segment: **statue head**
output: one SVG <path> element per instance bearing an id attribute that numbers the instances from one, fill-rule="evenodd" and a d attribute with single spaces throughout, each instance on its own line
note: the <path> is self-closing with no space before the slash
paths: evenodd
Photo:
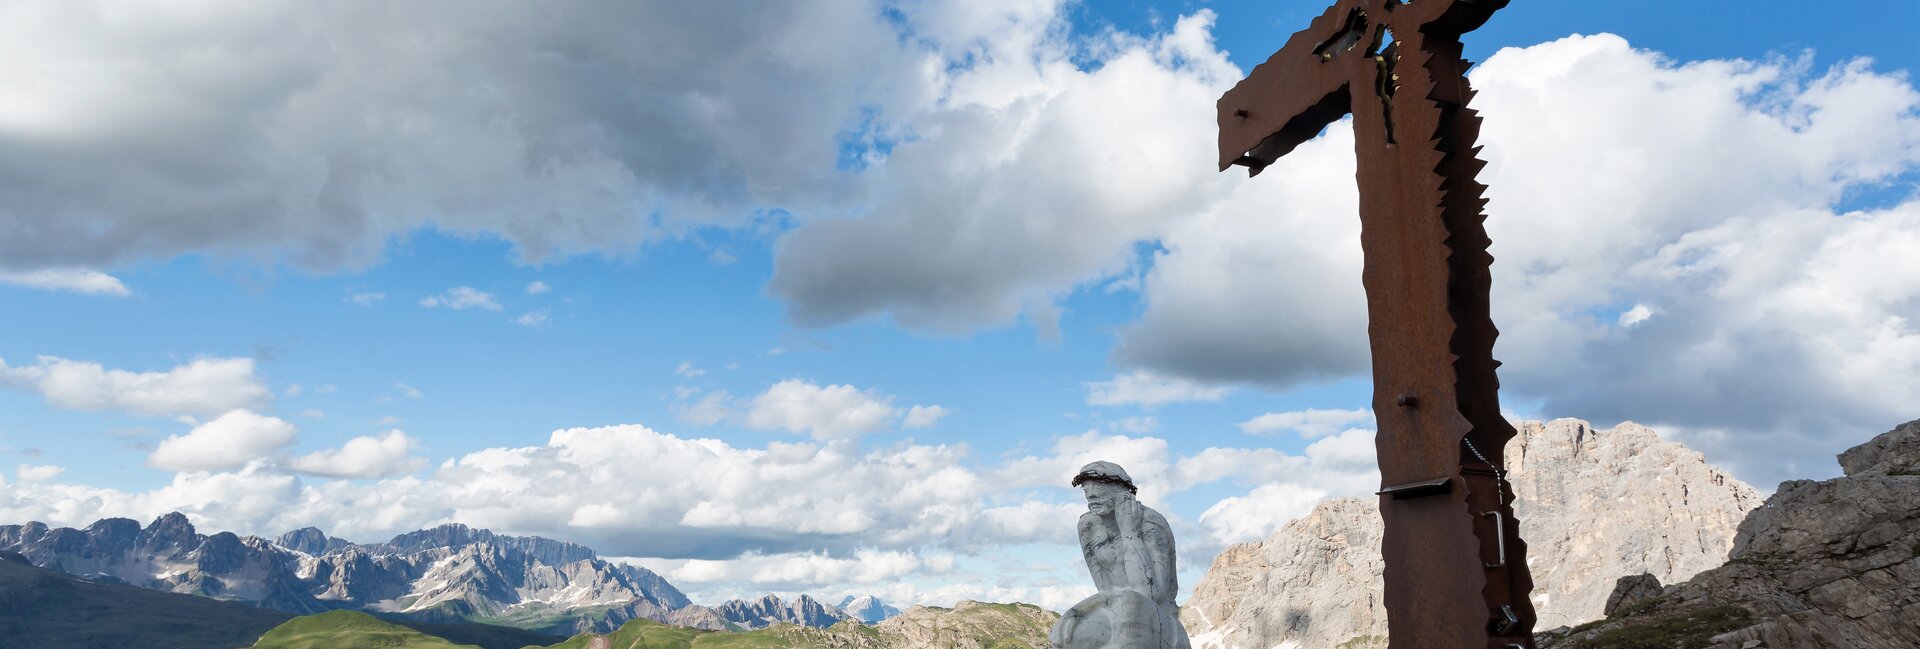
<path id="1" fill-rule="evenodd" d="M 1116 506 L 1134 497 L 1138 490 L 1130 477 L 1120 466 L 1111 462 L 1097 461 L 1085 465 L 1072 481 L 1073 486 L 1081 487 L 1087 499 L 1089 512 L 1102 516 L 1111 515 Z"/>

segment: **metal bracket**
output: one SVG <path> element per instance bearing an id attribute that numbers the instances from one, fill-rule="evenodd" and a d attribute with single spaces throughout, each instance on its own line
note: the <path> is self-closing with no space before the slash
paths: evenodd
<path id="1" fill-rule="evenodd" d="M 1375 493 L 1378 495 L 1389 495 L 1395 500 L 1401 500 L 1426 496 L 1445 494 L 1451 491 L 1452 480 L 1449 476 L 1387 487 Z"/>
<path id="2" fill-rule="evenodd" d="M 1503 604 L 1500 608 L 1501 617 L 1489 621 L 1488 629 L 1491 635 L 1499 636 L 1508 634 L 1521 622 L 1510 604 Z"/>
<path id="3" fill-rule="evenodd" d="M 1495 525 L 1497 556 L 1496 562 L 1484 564 L 1486 568 L 1491 569 L 1503 568 L 1506 564 L 1504 541 L 1504 517 L 1500 511 L 1489 511 L 1482 514 L 1482 516 L 1490 516 L 1494 518 Z"/>

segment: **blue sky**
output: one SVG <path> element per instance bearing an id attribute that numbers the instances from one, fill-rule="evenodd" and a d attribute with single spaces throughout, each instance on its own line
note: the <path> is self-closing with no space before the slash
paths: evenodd
<path id="1" fill-rule="evenodd" d="M 399 48 L 431 10 L 358 34 L 354 17 L 279 5 L 233 17 L 140 7 L 169 20 L 130 21 L 32 2 L 0 12 L 39 30 L 14 42 L 0 75 L 39 90 L 0 103 L 0 235 L 0 387 L 0 514 L 68 524 L 187 508 L 207 525 L 266 535 L 312 523 L 359 540 L 451 520 L 576 540 L 653 565 L 702 596 L 871 590 L 936 604 L 957 595 L 1065 601 L 1079 586 L 1066 539 L 1073 494 L 1063 484 L 1087 444 L 1163 464 L 1160 501 L 1186 536 L 1189 585 L 1222 543 L 1254 539 L 1324 497 L 1365 492 L 1368 440 L 1367 383 L 1352 231 L 1351 142 L 1336 129 L 1257 181 L 1208 173 L 1211 98 L 1323 8 L 1316 2 L 829 4 L 772 17 L 634 4 L 615 16 L 580 10 L 507 45 L 474 46 L 462 39 L 515 20 L 508 10 L 438 26 L 433 47 Z M 1757 484 L 1836 473 L 1826 456 L 1915 415 L 1900 401 L 1920 365 L 1919 289 L 1904 267 L 1848 264 L 1915 236 L 1920 132 L 1903 37 L 1920 10 L 1896 3 L 1871 20 L 1786 2 L 1516 2 L 1466 42 L 1476 61 L 1507 47 L 1483 84 L 1493 202 L 1507 406 L 1516 416 L 1642 421 Z M 704 523 L 694 502 L 636 514 L 648 481 L 753 481 L 629 456 L 618 467 L 642 491 L 599 503 L 540 491 L 538 477 L 462 476 L 459 461 L 507 448 L 567 457 L 553 431 L 624 425 L 759 453 L 844 454 L 843 476 L 944 447 L 971 476 L 911 488 L 975 488 L 928 505 L 880 498 L 905 483 L 862 483 L 880 496 L 790 492 L 792 517 L 759 518 L 727 488 L 696 496 L 728 514 Z M 182 449 L 246 450 L 226 460 L 184 463 L 157 452 L 172 437 Z M 774 580 L 751 575 L 812 556 L 836 567 Z M 193 378 L 176 368 L 225 361 L 232 375 Z M 67 380 L 45 356 L 100 366 Z M 728 49 L 734 22 L 768 43 Z M 479 492 L 505 499 L 493 510 L 462 499 Z M 214 426 L 234 408 L 263 419 Z M 397 428 L 406 442 L 377 449 L 374 440 Z"/>

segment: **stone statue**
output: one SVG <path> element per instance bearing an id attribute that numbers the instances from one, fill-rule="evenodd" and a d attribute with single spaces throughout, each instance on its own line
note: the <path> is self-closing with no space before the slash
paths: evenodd
<path id="1" fill-rule="evenodd" d="M 1049 639 L 1054 649 L 1190 649 L 1189 637 L 1178 619 L 1175 547 L 1170 527 L 1162 514 L 1140 503 L 1135 496 L 1138 490 L 1127 473 L 1115 463 L 1100 461 L 1086 465 L 1071 483 L 1083 489 L 1089 510 L 1078 519 L 1079 542 L 1098 592 L 1069 609 L 1050 631 Z"/>

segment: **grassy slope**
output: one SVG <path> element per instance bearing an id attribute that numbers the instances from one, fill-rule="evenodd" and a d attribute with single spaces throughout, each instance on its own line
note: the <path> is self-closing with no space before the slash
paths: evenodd
<path id="1" fill-rule="evenodd" d="M 348 647 L 359 647 L 391 649 L 478 649 L 473 645 L 460 645 L 410 628 L 387 622 L 368 614 L 356 611 L 335 611 L 296 618 L 270 630 L 253 645 L 253 649 L 336 649 Z"/>
<path id="2" fill-rule="evenodd" d="M 716 633 L 692 628 L 672 626 L 638 618 L 626 623 L 612 633 L 603 635 L 611 640 L 611 646 L 623 649 L 691 649 L 700 637 Z M 588 649 L 595 638 L 602 637 L 602 634 L 581 634 L 559 644 L 551 645 L 550 649 Z"/>
<path id="3" fill-rule="evenodd" d="M 163 647 L 169 649 L 231 649 L 248 645 L 269 629 L 293 617 L 289 614 L 240 603 L 151 590 L 125 585 L 92 583 L 66 574 L 0 557 L 0 649 L 119 649 L 129 647 Z"/>
<path id="4" fill-rule="evenodd" d="M 609 642 L 605 645 L 619 649 L 783 649 L 815 646 L 804 639 L 795 639 L 792 634 L 803 630 L 795 627 L 784 625 L 758 630 L 737 632 L 721 632 L 668 625 L 644 619 L 638 619 L 627 622 L 611 634 L 582 634 L 545 649 L 591 649 L 596 639 L 605 637 Z M 866 634 L 876 633 L 869 627 L 860 627 L 860 630 L 847 632 Z M 808 629 L 803 631 L 815 635 L 827 634 L 828 630 Z"/>
<path id="5" fill-rule="evenodd" d="M 526 646 L 537 646 L 542 647 L 565 640 L 565 635 L 554 635 L 518 628 L 478 623 L 428 623 L 399 619 L 387 619 L 392 623 L 408 627 L 424 633 L 451 641 L 456 644 L 476 645 L 485 649 L 519 649 Z"/>

